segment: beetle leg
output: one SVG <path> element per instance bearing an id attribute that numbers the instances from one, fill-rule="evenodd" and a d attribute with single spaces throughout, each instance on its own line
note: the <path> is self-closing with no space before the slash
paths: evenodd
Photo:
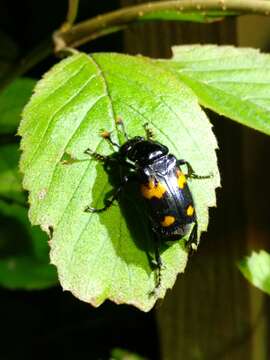
<path id="1" fill-rule="evenodd" d="M 146 122 L 143 126 L 146 134 L 146 139 L 148 140 L 152 140 L 154 139 L 154 135 L 153 131 L 149 128 L 149 124 L 147 123 Z"/>
<path id="2" fill-rule="evenodd" d="M 113 204 L 116 199 L 117 201 L 117 199 L 123 188 L 126 183 L 132 180 L 135 180 L 136 178 L 134 174 L 133 174 L 129 176 L 125 176 L 119 186 L 115 191 L 111 198 L 104 201 L 105 205 L 104 207 L 100 208 L 96 208 L 89 206 L 87 206 L 84 210 L 85 212 L 90 213 L 98 213 L 103 212 L 110 208 Z"/>
<path id="3" fill-rule="evenodd" d="M 213 177 L 213 175 L 212 173 L 208 175 L 202 175 L 204 176 L 198 175 L 196 174 L 190 163 L 185 160 L 177 160 L 177 166 L 185 165 L 187 166 L 188 172 L 186 175 L 187 178 L 200 179 L 207 179 Z"/>
<path id="4" fill-rule="evenodd" d="M 126 141 L 130 140 L 129 139 L 126 131 L 125 128 L 123 121 L 119 116 L 116 121 L 116 124 L 121 126 L 122 131 L 125 137 Z"/>
<path id="5" fill-rule="evenodd" d="M 100 136 L 108 142 L 113 146 L 117 147 L 119 150 L 120 146 L 120 145 L 113 141 L 111 137 L 111 132 L 110 132 L 106 130 L 102 130 L 100 134 Z"/>
<path id="6" fill-rule="evenodd" d="M 120 186 L 115 192 L 112 197 L 111 199 L 105 200 L 105 206 L 101 208 L 95 208 L 90 206 L 86 206 L 86 209 L 85 207 L 84 212 L 91 213 L 98 213 L 103 212 L 110 208 L 113 204 L 114 202 L 117 198 L 122 189 L 122 186 Z"/>
<path id="7" fill-rule="evenodd" d="M 158 234 L 154 233 L 155 235 L 155 260 L 152 260 L 152 265 L 153 263 L 156 268 L 156 281 L 155 288 L 151 291 L 150 291 L 149 295 L 156 295 L 161 286 L 161 281 L 162 279 L 161 272 L 164 267 L 160 254 L 160 238 Z"/>
<path id="8" fill-rule="evenodd" d="M 198 224 L 196 219 L 195 222 L 195 223 L 192 229 L 188 239 L 186 245 L 190 251 L 194 251 L 197 250 L 198 242 Z"/>
<path id="9" fill-rule="evenodd" d="M 89 148 L 88 148 L 83 152 L 88 155 L 92 158 L 97 161 L 104 162 L 108 161 L 109 159 L 109 157 L 95 152 L 93 151 Z"/>
<path id="10" fill-rule="evenodd" d="M 89 148 L 85 150 L 84 153 L 91 156 L 94 160 L 101 162 L 105 164 L 119 164 L 133 170 L 135 169 L 135 166 L 132 164 L 124 160 L 116 158 L 114 158 L 110 156 L 105 156 L 101 154 L 94 152 Z M 84 160 L 80 160 L 80 161 L 84 161 L 88 159 L 82 159 Z"/>
<path id="11" fill-rule="evenodd" d="M 157 267 L 157 280 L 155 288 L 155 290 L 160 288 L 161 284 L 161 276 L 162 264 L 163 266 L 162 260 L 160 254 L 160 241 L 158 240 L 155 247 L 155 259 Z"/>

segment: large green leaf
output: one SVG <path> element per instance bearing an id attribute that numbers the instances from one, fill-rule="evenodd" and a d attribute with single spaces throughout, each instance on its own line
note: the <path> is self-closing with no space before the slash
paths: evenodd
<path id="1" fill-rule="evenodd" d="M 187 261 L 187 254 L 183 240 L 162 248 L 162 257 L 165 267 L 162 271 L 161 291 L 150 295 L 156 284 L 156 273 L 150 263 L 147 253 L 153 253 L 153 238 L 146 218 L 139 202 L 134 202 L 132 191 L 126 190 L 117 205 L 102 213 L 89 214 L 83 211 L 87 205 L 101 207 L 105 196 L 119 180 L 118 173 L 108 174 L 100 163 L 91 160 L 83 153 L 88 147 L 103 154 L 111 154 L 113 150 L 99 135 L 101 128 L 113 132 L 113 138 L 117 141 L 122 138 L 114 123 L 119 115 L 123 119 L 129 136 L 143 135 L 143 123 L 148 122 L 159 141 L 167 145 L 175 156 L 189 160 L 198 174 L 214 173 L 213 178 L 205 180 L 194 180 L 189 183 L 195 199 L 200 232 L 206 230 L 208 222 L 208 206 L 215 206 L 215 187 L 220 184 L 215 151 L 217 146 L 210 124 L 198 105 L 193 93 L 174 76 L 148 59 L 117 54 L 95 54 L 91 56 L 81 53 L 64 60 L 53 68 L 37 85 L 34 95 L 24 111 L 19 133 L 22 137 L 22 150 L 21 169 L 24 174 L 24 187 L 30 191 L 30 219 L 33 224 L 38 224 L 51 235 L 51 261 L 57 266 L 60 280 L 64 289 L 72 291 L 75 296 L 96 306 L 108 298 L 118 303 L 132 304 L 147 312 L 159 297 L 163 297 L 167 289 L 172 287 L 179 272 L 183 272 Z M 68 154 L 77 159 L 88 160 L 66 165 L 61 161 Z"/>
<path id="2" fill-rule="evenodd" d="M 36 81 L 32 79 L 28 78 L 18 78 L 11 83 L 7 88 L 0 93 L 0 133 L 15 133 L 20 121 L 23 108 L 28 101 L 32 93 Z"/>
<path id="3" fill-rule="evenodd" d="M 249 257 L 245 257 L 238 265 L 240 270 L 247 280 L 249 280 L 252 284 L 270 295 L 270 254 L 262 250 L 258 252 L 253 252 Z"/>
<path id="4" fill-rule="evenodd" d="M 169 61 L 162 61 L 161 63 L 179 76 L 182 81 L 191 88 L 198 97 L 200 103 L 204 106 L 211 109 L 219 114 L 224 115 L 242 124 L 253 128 L 270 135 L 270 55 L 262 54 L 257 50 L 248 48 L 236 48 L 231 46 L 199 45 L 193 45 L 191 46 L 179 46 L 173 48 L 173 58 Z"/>

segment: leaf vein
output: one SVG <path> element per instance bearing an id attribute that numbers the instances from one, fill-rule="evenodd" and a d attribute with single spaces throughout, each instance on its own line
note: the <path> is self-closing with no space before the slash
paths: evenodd
<path id="1" fill-rule="evenodd" d="M 91 104 L 91 106 L 73 133 L 64 147 L 64 148 L 61 153 L 60 159 L 61 159 L 67 148 L 76 134 L 80 128 L 85 119 L 87 119 L 87 116 L 89 113 L 100 100 L 105 97 L 105 95 L 101 95 L 95 102 L 94 104 Z M 56 168 L 59 163 L 56 160 L 47 188 L 47 189 L 48 194 L 53 183 L 55 178 Z M 77 186 L 74 191 L 66 206 L 67 208 L 74 197 L 77 190 L 78 190 L 78 186 Z M 89 166 L 85 169 L 88 170 Z M 81 182 L 81 180 L 79 184 L 80 186 Z M 89 161 L 91 160 L 90 158 Z M 66 208 L 64 211 L 65 212 Z"/>
<path id="2" fill-rule="evenodd" d="M 160 99 L 160 103 L 162 104 L 170 110 L 175 116 L 175 117 L 179 119 L 181 124 L 192 141 L 194 145 L 194 146 L 201 155 L 203 159 L 203 155 L 201 152 L 199 144 L 198 144 L 196 139 L 192 136 L 192 134 L 185 125 L 183 121 L 179 116 L 163 98 L 163 97 L 157 94 L 150 89 L 144 84 L 139 83 L 130 79 L 126 77 L 120 76 L 119 74 L 113 73 L 112 76 L 117 77 L 120 79 L 124 79 L 125 81 L 136 85 L 140 87 L 141 88 L 139 89 L 144 88 L 146 92 L 147 92 L 151 95 Z"/>
<path id="3" fill-rule="evenodd" d="M 45 130 L 41 136 L 40 140 L 29 162 L 25 166 L 26 169 L 31 165 L 34 159 L 37 159 L 37 155 L 40 150 L 42 143 L 43 142 L 46 135 L 48 133 L 51 126 L 52 122 L 58 113 L 62 111 L 64 108 L 70 104 L 72 100 L 78 96 L 92 80 L 98 76 L 98 74 L 95 74 L 95 75 L 88 79 L 79 90 L 74 93 L 70 98 L 53 113 L 49 119 Z"/>

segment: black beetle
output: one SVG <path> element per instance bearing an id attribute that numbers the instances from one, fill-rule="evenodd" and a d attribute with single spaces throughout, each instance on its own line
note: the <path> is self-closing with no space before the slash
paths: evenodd
<path id="1" fill-rule="evenodd" d="M 114 157 L 104 156 L 88 149 L 84 152 L 96 160 L 104 163 L 117 162 L 127 167 L 128 171 L 110 199 L 105 200 L 105 206 L 99 209 L 87 206 L 85 212 L 102 212 L 108 209 L 118 197 L 125 184 L 130 181 L 136 181 L 140 186 L 140 192 L 145 200 L 149 217 L 153 232 L 156 236 L 156 263 L 158 267 L 158 279 L 156 288 L 160 286 L 161 280 L 160 274 L 162 263 L 159 251 L 159 241 L 174 241 L 180 239 L 190 231 L 189 238 L 187 242 L 189 248 L 195 248 L 197 245 L 197 237 L 198 227 L 196 213 L 193 198 L 187 183 L 187 178 L 204 179 L 211 177 L 211 175 L 205 176 L 200 176 L 195 173 L 191 165 L 185 160 L 180 160 L 170 153 L 167 147 L 153 139 L 153 134 L 146 123 L 144 126 L 146 133 L 146 137 L 137 136 L 129 139 L 125 130 L 122 119 L 118 119 L 117 124 L 121 126 L 126 142 L 120 146 L 112 141 L 110 132 L 105 131 L 100 135 L 119 150 L 114 153 Z M 184 165 L 187 167 L 187 175 L 182 172 L 180 167 Z M 194 224 L 192 229 L 190 230 L 191 224 Z"/>

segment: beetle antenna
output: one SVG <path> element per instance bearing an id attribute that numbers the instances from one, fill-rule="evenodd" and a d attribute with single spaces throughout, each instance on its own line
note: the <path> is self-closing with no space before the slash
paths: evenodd
<path id="1" fill-rule="evenodd" d="M 116 121 L 116 124 L 121 126 L 121 128 L 126 140 L 128 141 L 129 139 L 126 131 L 125 128 L 122 118 L 118 117 Z"/>

